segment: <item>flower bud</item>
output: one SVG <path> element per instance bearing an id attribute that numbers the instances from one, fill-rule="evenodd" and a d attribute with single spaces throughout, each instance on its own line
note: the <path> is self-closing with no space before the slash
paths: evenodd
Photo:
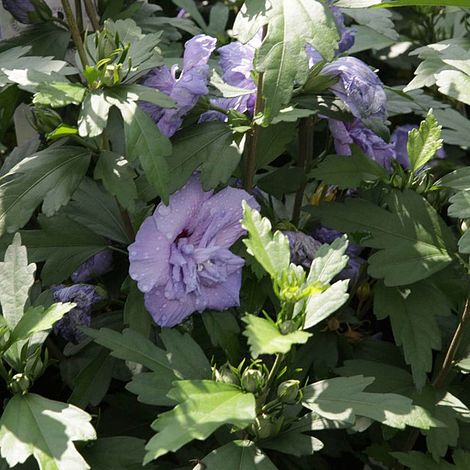
<path id="1" fill-rule="evenodd" d="M 357 292 L 356 293 L 359 300 L 363 302 L 367 300 L 370 297 L 371 291 L 369 283 L 365 281 L 357 288 Z"/>
<path id="2" fill-rule="evenodd" d="M 256 434 L 259 439 L 265 439 L 269 437 L 274 434 L 275 429 L 275 425 L 272 421 L 270 416 L 266 414 L 262 414 L 256 418 L 254 429 Z"/>
<path id="3" fill-rule="evenodd" d="M 285 335 L 293 332 L 297 330 L 297 328 L 296 323 L 291 320 L 288 320 L 283 322 L 279 325 L 279 329 L 281 333 L 281 334 Z"/>
<path id="4" fill-rule="evenodd" d="M 233 371 L 229 364 L 226 364 L 220 368 L 220 370 L 215 370 L 216 381 L 232 385 L 236 385 L 236 386 L 240 385 L 240 380 L 238 376 Z"/>
<path id="5" fill-rule="evenodd" d="M 23 395 L 27 393 L 29 388 L 31 385 L 31 381 L 27 375 L 22 373 L 16 373 L 11 379 L 8 385 L 10 391 L 14 394 L 21 394 Z"/>
<path id="6" fill-rule="evenodd" d="M 277 391 L 277 395 L 278 399 L 284 403 L 288 404 L 292 404 L 296 403 L 300 388 L 300 384 L 299 380 L 288 380 L 281 383 L 278 387 Z"/>
<path id="7" fill-rule="evenodd" d="M 260 370 L 254 369 L 246 369 L 243 373 L 241 379 L 241 385 L 244 390 L 251 393 L 255 393 L 263 387 L 265 380 L 264 376 Z"/>

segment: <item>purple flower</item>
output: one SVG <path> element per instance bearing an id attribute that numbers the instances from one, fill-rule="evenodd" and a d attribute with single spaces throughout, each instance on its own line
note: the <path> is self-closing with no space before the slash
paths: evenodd
<path id="1" fill-rule="evenodd" d="M 330 90 L 335 94 L 347 105 L 354 116 L 361 119 L 374 118 L 384 120 L 386 115 L 386 96 L 383 84 L 376 74 L 365 63 L 358 59 L 353 57 L 341 57 L 326 65 L 321 74 L 335 76 L 339 78 L 338 82 L 331 86 Z"/>
<path id="2" fill-rule="evenodd" d="M 137 234 L 135 242 L 129 246 L 130 274 L 131 278 L 137 281 L 139 289 L 144 293 L 146 306 L 156 323 L 163 327 L 171 327 L 181 322 L 192 313 L 209 309 L 222 310 L 239 305 L 239 294 L 241 283 L 241 270 L 244 260 L 230 252 L 229 248 L 244 232 L 240 223 L 242 216 L 242 200 L 246 200 L 253 208 L 258 208 L 256 201 L 245 191 L 228 187 L 215 194 L 211 191 L 204 192 L 198 177 L 194 175 L 182 189 L 172 195 L 168 206 L 160 203 L 153 214 L 144 221 Z"/>
<path id="3" fill-rule="evenodd" d="M 310 236 L 302 232 L 292 231 L 283 231 L 283 234 L 287 236 L 289 242 L 291 257 L 291 262 L 297 265 L 301 265 L 307 269 L 309 268 L 317 250 L 321 245 L 321 243 Z"/>
<path id="4" fill-rule="evenodd" d="M 36 10 L 34 6 L 30 0 L 2 0 L 3 7 L 18 21 L 25 24 L 30 24 L 34 21 L 30 18 L 30 13 L 32 13 Z"/>
<path id="5" fill-rule="evenodd" d="M 246 44 L 237 41 L 229 44 L 218 49 L 220 57 L 219 64 L 222 70 L 222 79 L 229 85 L 252 92 L 230 98 L 218 98 L 211 100 L 212 104 L 225 110 L 232 109 L 242 113 L 248 112 L 252 116 L 255 107 L 257 86 L 252 76 L 254 56 L 257 49 L 261 44 L 261 32 Z M 201 115 L 200 122 L 205 122 L 213 120 L 227 121 L 227 117 L 223 113 L 216 111 L 209 111 Z"/>
<path id="6" fill-rule="evenodd" d="M 330 6 L 331 10 L 334 16 L 338 29 L 340 36 L 340 40 L 338 44 L 338 52 L 342 53 L 350 49 L 354 45 L 355 39 L 355 35 L 356 31 L 352 28 L 346 27 L 344 21 L 344 15 L 338 7 Z"/>
<path id="7" fill-rule="evenodd" d="M 73 302 L 77 306 L 71 310 L 60 320 L 54 326 L 54 330 L 55 334 L 61 335 L 65 340 L 77 343 L 82 334 L 78 327 L 81 326 L 90 326 L 91 322 L 91 309 L 93 304 L 103 299 L 96 291 L 96 286 L 85 284 L 75 284 L 68 287 L 64 285 L 56 285 L 50 286 L 55 302 Z"/>
<path id="8" fill-rule="evenodd" d="M 107 273 L 111 270 L 113 262 L 112 251 L 105 249 L 94 255 L 88 259 L 83 263 L 72 273 L 71 278 L 74 283 L 86 282 L 94 278 L 99 277 Z"/>
<path id="9" fill-rule="evenodd" d="M 398 126 L 394 131 L 391 136 L 390 142 L 394 147 L 395 152 L 397 161 L 406 169 L 410 169 L 410 162 L 408 154 L 407 146 L 408 140 L 408 133 L 412 130 L 418 128 L 419 126 L 415 124 L 405 124 L 407 125 Z M 436 157 L 441 159 L 446 157 L 444 149 L 440 148 L 436 153 Z"/>
<path id="10" fill-rule="evenodd" d="M 334 143 L 337 154 L 342 155 L 351 155 L 350 144 L 357 144 L 365 154 L 378 163 L 383 166 L 389 171 L 391 170 L 391 162 L 395 157 L 395 151 L 393 145 L 386 142 L 363 124 L 358 118 L 351 122 L 345 122 L 329 119 L 329 127 L 334 139 Z"/>
<path id="11" fill-rule="evenodd" d="M 163 134 L 170 137 L 180 128 L 184 117 L 196 104 L 200 97 L 209 94 L 207 85 L 209 76 L 208 60 L 216 45 L 216 39 L 209 36 L 200 34 L 186 42 L 182 69 L 177 77 L 179 71 L 176 65 L 169 69 L 165 66 L 158 67 L 149 73 L 143 82 L 145 86 L 157 89 L 174 99 L 176 103 L 176 108 L 162 108 L 149 103 L 142 103 L 142 108 L 149 113 Z"/>

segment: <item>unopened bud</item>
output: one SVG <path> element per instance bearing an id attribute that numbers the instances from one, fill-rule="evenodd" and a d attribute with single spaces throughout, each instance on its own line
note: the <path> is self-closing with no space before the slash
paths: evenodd
<path id="1" fill-rule="evenodd" d="M 263 387 L 264 383 L 264 376 L 260 370 L 254 369 L 246 369 L 243 373 L 241 379 L 241 385 L 244 390 L 251 393 L 255 393 Z"/>
<path id="2" fill-rule="evenodd" d="M 299 394 L 300 384 L 299 380 L 288 380 L 281 383 L 278 387 L 277 391 L 277 395 L 278 399 L 284 403 L 288 404 L 292 404 L 296 403 Z"/>
<path id="3" fill-rule="evenodd" d="M 8 385 L 10 391 L 14 394 L 19 394 L 23 395 L 27 393 L 31 384 L 31 382 L 27 375 L 22 373 L 18 373 L 13 376 Z"/>
<path id="4" fill-rule="evenodd" d="M 240 380 L 237 374 L 236 375 L 228 364 L 226 364 L 219 369 L 221 370 L 216 370 L 215 374 L 216 376 L 216 381 L 232 385 L 240 385 Z"/>

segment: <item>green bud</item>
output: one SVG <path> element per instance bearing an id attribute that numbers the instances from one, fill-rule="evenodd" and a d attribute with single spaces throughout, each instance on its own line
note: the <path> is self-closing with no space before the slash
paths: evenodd
<path id="1" fill-rule="evenodd" d="M 255 393 L 263 387 L 265 380 L 264 376 L 260 370 L 254 369 L 246 369 L 243 373 L 241 379 L 241 385 L 244 390 L 251 393 Z"/>
<path id="2" fill-rule="evenodd" d="M 281 334 L 286 335 L 293 332 L 297 330 L 297 327 L 295 322 L 291 320 L 288 320 L 283 322 L 279 325 L 279 329 L 281 333 Z"/>
<path id="3" fill-rule="evenodd" d="M 276 433 L 275 432 L 276 427 L 271 418 L 268 414 L 262 414 L 256 418 L 254 426 L 254 430 L 256 434 L 259 439 L 265 439 Z"/>
<path id="4" fill-rule="evenodd" d="M 221 370 L 216 370 L 215 373 L 216 381 L 232 385 L 240 386 L 240 380 L 238 376 L 233 371 L 229 364 L 226 364 L 219 369 Z"/>
<path id="5" fill-rule="evenodd" d="M 28 376 L 22 373 L 16 373 L 11 379 L 8 385 L 10 391 L 14 394 L 21 394 L 23 395 L 27 393 L 31 385 L 31 381 Z"/>
<path id="6" fill-rule="evenodd" d="M 359 300 L 363 302 L 367 300 L 370 296 L 371 292 L 371 289 L 369 283 L 365 280 L 357 289 L 357 290 L 356 294 Z"/>
<path id="7" fill-rule="evenodd" d="M 278 387 L 277 391 L 277 395 L 278 399 L 284 403 L 289 404 L 295 404 L 299 395 L 300 383 L 298 380 L 288 380 L 281 383 Z"/>

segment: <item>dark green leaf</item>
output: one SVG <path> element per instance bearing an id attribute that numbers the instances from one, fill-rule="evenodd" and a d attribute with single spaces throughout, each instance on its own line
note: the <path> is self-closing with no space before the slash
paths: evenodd
<path id="1" fill-rule="evenodd" d="M 0 234 L 14 231 L 21 227 L 27 222 L 38 205 L 43 201 L 43 210 L 46 215 L 53 215 L 59 208 L 67 203 L 87 171 L 90 160 L 89 152 L 80 147 L 63 146 L 59 147 L 48 148 L 21 161 L 0 179 L 0 199 L 2 207 L 0 213 Z"/>

